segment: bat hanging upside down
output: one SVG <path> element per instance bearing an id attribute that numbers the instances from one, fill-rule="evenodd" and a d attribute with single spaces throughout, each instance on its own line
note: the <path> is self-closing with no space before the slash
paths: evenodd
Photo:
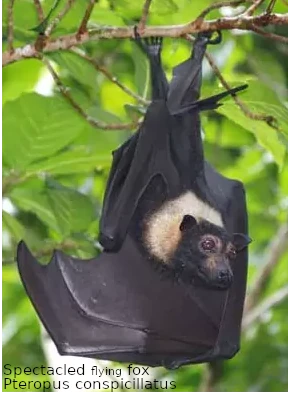
<path id="1" fill-rule="evenodd" d="M 225 218 L 227 214 L 221 207 L 222 202 L 208 179 L 213 175 L 210 165 L 204 161 L 199 114 L 201 110 L 215 109 L 221 105 L 217 102 L 223 97 L 245 89 L 247 84 L 198 102 L 201 82 L 201 73 L 202 61 L 209 38 L 205 35 L 198 36 L 192 57 L 174 69 L 173 79 L 169 86 L 162 68 L 160 55 L 162 43 L 160 38 L 145 39 L 143 43 L 136 34 L 136 40 L 149 57 L 152 79 L 153 102 L 149 109 L 142 127 L 134 136 L 114 153 L 114 159 L 105 195 L 103 212 L 100 224 L 100 242 L 106 251 L 118 252 L 127 233 L 131 236 L 146 259 L 165 268 L 175 277 L 184 281 L 226 290 L 231 284 L 233 275 L 230 265 L 234 260 L 238 252 L 245 248 L 250 241 L 248 235 L 239 232 L 233 233 L 226 229 Z M 237 189 L 243 188 L 240 182 L 235 181 L 230 185 Z"/>
<path id="2" fill-rule="evenodd" d="M 248 255 L 246 246 L 251 241 L 247 235 L 247 215 L 244 189 L 240 182 L 223 177 L 205 161 L 201 136 L 200 111 L 217 109 L 220 99 L 245 89 L 244 85 L 199 101 L 202 76 L 202 62 L 207 44 L 215 44 L 221 40 L 211 40 L 211 33 L 200 33 L 196 39 L 191 57 L 174 69 L 172 81 L 168 84 L 160 60 L 162 40 L 157 38 L 142 40 L 136 35 L 136 40 L 149 58 L 152 83 L 152 101 L 138 131 L 113 153 L 113 160 L 107 185 L 100 222 L 100 242 L 105 250 L 97 257 L 86 260 L 71 257 L 57 250 L 47 266 L 39 265 L 23 241 L 19 244 L 17 258 L 20 275 L 27 292 L 38 314 L 61 354 L 77 355 L 109 360 L 173 368 L 186 364 L 212 361 L 216 359 L 230 358 L 239 350 L 240 330 L 245 293 Z M 172 275 L 163 276 L 163 271 Z"/>

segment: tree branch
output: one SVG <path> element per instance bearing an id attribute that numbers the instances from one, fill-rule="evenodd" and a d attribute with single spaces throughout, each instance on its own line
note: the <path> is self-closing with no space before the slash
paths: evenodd
<path id="1" fill-rule="evenodd" d="M 263 36 L 277 41 L 282 42 L 287 44 L 288 42 L 288 37 L 278 35 L 270 32 L 266 32 L 266 31 L 262 29 L 257 27 L 254 27 L 250 29 L 258 34 Z"/>
<path id="2" fill-rule="evenodd" d="M 88 55 L 83 51 L 75 47 L 76 48 L 72 48 L 72 51 L 87 61 L 92 64 L 95 69 L 103 74 L 109 80 L 116 85 L 126 93 L 135 99 L 139 102 L 147 106 L 150 102 L 129 89 L 129 88 L 122 83 L 114 76 L 103 66 L 102 66 L 98 63 L 96 59 L 94 59 Z"/>
<path id="3" fill-rule="evenodd" d="M 66 101 L 75 109 L 78 114 L 82 117 L 93 127 L 105 130 L 129 130 L 134 129 L 138 126 L 138 122 L 132 122 L 124 124 L 108 124 L 98 121 L 97 121 L 87 114 L 79 105 L 73 98 L 69 91 L 69 89 L 64 86 L 56 72 L 50 63 L 45 57 L 41 57 L 41 59 L 48 69 L 52 76 L 60 92 Z"/>
<path id="4" fill-rule="evenodd" d="M 251 119 L 256 120 L 260 120 L 264 121 L 270 126 L 276 129 L 277 130 L 278 128 L 276 127 L 277 123 L 277 120 L 272 115 L 260 114 L 251 112 L 249 109 L 242 101 L 237 95 L 232 96 L 232 97 L 234 101 L 245 115 L 246 116 Z M 227 90 L 231 89 L 231 87 L 227 82 L 223 76 L 220 70 L 217 66 L 216 63 L 210 54 L 206 51 L 204 55 L 211 67 L 215 74 L 218 78 L 224 88 Z M 195 39 L 188 35 L 186 35 L 187 40 L 191 41 L 195 41 L 193 40 Z"/>
<path id="5" fill-rule="evenodd" d="M 38 19 L 40 23 L 44 20 L 44 14 L 42 6 L 40 0 L 34 0 L 35 7 L 38 15 Z"/>
<path id="6" fill-rule="evenodd" d="M 248 16 L 250 16 L 254 14 L 254 13 L 260 6 L 265 0 L 255 0 L 253 4 L 246 10 L 244 14 Z"/>
<path id="7" fill-rule="evenodd" d="M 268 246 L 266 254 L 267 258 L 266 262 L 260 271 L 255 281 L 253 286 L 247 296 L 246 299 L 244 311 L 244 316 L 250 312 L 256 305 L 259 302 L 261 295 L 266 287 L 266 286 L 275 267 L 279 261 L 281 257 L 288 248 L 288 224 L 284 223 L 279 229 L 275 237 L 272 241 L 270 245 Z"/>
<path id="8" fill-rule="evenodd" d="M 14 51 L 13 43 L 14 39 L 14 29 L 13 16 L 13 12 L 14 0 L 10 0 L 8 6 L 8 51 L 6 51 L 10 54 L 12 54 Z"/>
<path id="9" fill-rule="evenodd" d="M 78 35 L 82 35 L 83 33 L 87 31 L 87 24 L 91 15 L 92 12 L 95 4 L 95 0 L 90 0 L 84 16 L 77 33 Z"/>
<path id="10" fill-rule="evenodd" d="M 200 392 L 214 392 L 215 390 L 215 385 L 219 380 L 221 377 L 223 373 L 223 362 L 221 361 L 215 361 L 217 362 L 212 362 L 207 365 L 205 369 L 203 374 L 203 378 L 202 382 L 200 386 Z"/>
<path id="11" fill-rule="evenodd" d="M 258 320 L 268 311 L 281 303 L 287 298 L 288 298 L 288 286 L 284 286 L 284 287 L 280 289 L 267 298 L 261 303 L 246 314 L 242 322 L 242 330 L 244 331 L 248 329 Z"/>
<path id="12" fill-rule="evenodd" d="M 141 35 L 144 33 L 146 26 L 148 16 L 149 12 L 149 9 L 152 2 L 152 0 L 145 0 L 144 7 L 143 5 L 142 15 L 140 21 L 138 25 L 138 31 Z"/>
<path id="13" fill-rule="evenodd" d="M 256 113 L 251 112 L 247 106 L 242 101 L 237 95 L 235 95 L 232 97 L 234 101 L 242 111 L 247 117 L 253 120 L 261 120 L 265 122 L 270 126 L 276 129 L 277 122 L 276 118 L 271 115 L 262 114 Z M 206 51 L 205 56 L 209 63 L 212 69 L 217 76 L 224 88 L 228 90 L 232 88 L 230 86 L 224 78 L 222 74 L 211 55 L 207 52 Z"/>
<path id="14" fill-rule="evenodd" d="M 271 0 L 266 10 L 266 13 L 272 13 L 273 10 L 277 0 Z"/>
<path id="15" fill-rule="evenodd" d="M 218 9 L 226 6 L 235 7 L 239 6 L 239 5 L 244 3 L 248 1 L 246 0 L 227 0 L 229 1 L 224 1 L 212 4 L 202 11 L 196 19 L 196 20 L 200 20 L 205 18 L 212 10 Z"/>
<path id="16" fill-rule="evenodd" d="M 202 32 L 203 31 L 229 30 L 233 29 L 252 30 L 256 27 L 263 27 L 269 25 L 284 25 L 288 24 L 288 13 L 284 14 L 270 14 L 265 13 L 255 16 L 248 16 L 242 15 L 235 17 L 225 17 L 214 20 L 207 21 L 203 20 L 195 20 L 187 24 L 182 25 L 162 26 L 154 26 L 146 27 L 142 37 L 148 37 L 156 36 L 163 37 L 180 37 L 186 34 Z M 92 29 L 80 36 L 76 33 L 47 40 L 43 47 L 43 52 L 47 53 L 59 50 L 66 50 L 74 46 L 80 45 L 92 41 L 102 39 L 113 39 L 111 38 L 125 39 L 134 37 L 134 27 L 101 27 L 103 28 Z M 8 51 L 3 53 L 2 63 L 4 66 L 22 59 L 37 57 L 37 50 L 33 44 L 29 44 L 22 47 L 16 48 L 12 54 Z"/>

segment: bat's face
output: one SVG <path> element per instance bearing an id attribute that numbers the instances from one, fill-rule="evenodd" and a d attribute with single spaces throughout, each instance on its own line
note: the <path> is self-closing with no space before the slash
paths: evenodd
<path id="1" fill-rule="evenodd" d="M 214 288 L 226 290 L 231 286 L 233 279 L 233 273 L 231 267 L 239 251 L 247 246 L 251 240 L 246 236 L 241 234 L 236 234 L 231 236 L 222 228 L 206 221 L 202 221 L 198 224 L 194 217 L 185 215 L 180 226 L 180 230 L 182 234 L 182 238 L 177 250 L 174 255 L 172 264 L 174 265 L 175 269 L 179 268 L 180 276 L 185 280 L 190 279 L 193 283 L 197 279 L 207 286 Z"/>

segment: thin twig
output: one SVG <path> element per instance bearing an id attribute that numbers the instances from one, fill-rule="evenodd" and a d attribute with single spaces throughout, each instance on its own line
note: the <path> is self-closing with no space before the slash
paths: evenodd
<path id="1" fill-rule="evenodd" d="M 202 381 L 200 385 L 200 392 L 211 392 L 215 391 L 215 385 L 219 380 L 223 373 L 223 362 L 221 361 L 216 361 L 218 362 L 213 362 L 206 365 L 205 368 Z"/>
<path id="2" fill-rule="evenodd" d="M 13 42 L 14 40 L 14 29 L 13 12 L 14 0 L 10 0 L 8 4 L 8 53 L 11 54 L 14 52 Z"/>
<path id="3" fill-rule="evenodd" d="M 37 12 L 39 22 L 42 23 L 44 19 L 44 12 L 40 0 L 34 0 L 34 4 Z M 43 47 L 45 44 L 46 38 L 43 34 L 39 34 L 35 42 L 35 49 L 40 52 L 41 52 Z"/>
<path id="4" fill-rule="evenodd" d="M 260 6 L 265 0 L 255 0 L 253 4 L 244 12 L 244 15 L 250 16 L 254 14 L 254 13 Z"/>
<path id="5" fill-rule="evenodd" d="M 267 257 L 268 257 L 266 262 L 260 271 L 253 285 L 246 298 L 245 306 L 244 311 L 244 316 L 250 312 L 256 305 L 260 299 L 263 292 L 269 280 L 273 270 L 280 260 L 281 257 L 288 248 L 288 224 L 284 223 L 279 229 L 277 233 L 270 244 L 267 249 Z"/>
<path id="6" fill-rule="evenodd" d="M 103 74 L 109 80 L 116 85 L 122 90 L 129 95 L 135 99 L 139 102 L 145 105 L 149 105 L 150 101 L 149 101 L 138 95 L 118 80 L 117 77 L 113 76 L 105 67 L 100 65 L 97 61 L 97 60 L 93 58 L 88 55 L 83 51 L 75 47 L 71 50 L 79 56 L 91 63 L 95 69 Z"/>
<path id="7" fill-rule="evenodd" d="M 52 76 L 60 92 L 65 99 L 91 126 L 97 128 L 105 130 L 128 130 L 135 129 L 139 124 L 139 122 L 132 122 L 124 124 L 108 124 L 95 120 L 85 112 L 73 98 L 70 93 L 68 89 L 64 86 L 59 77 L 50 63 L 45 57 L 41 57 L 41 59 L 48 69 Z"/>
<path id="8" fill-rule="evenodd" d="M 287 298 L 288 298 L 288 286 L 284 286 L 284 287 L 280 289 L 267 298 L 262 302 L 245 315 L 245 316 L 242 322 L 242 330 L 244 331 L 248 329 L 253 324 L 257 321 L 262 318 L 264 314 L 274 307 L 278 305 L 282 302 Z"/>
<path id="9" fill-rule="evenodd" d="M 260 28 L 256 27 L 252 27 L 251 30 L 255 31 L 254 32 L 259 34 L 263 36 L 277 41 L 282 42 L 287 44 L 288 42 L 288 37 L 278 35 L 270 32 L 266 32 L 266 31 Z"/>
<path id="10" fill-rule="evenodd" d="M 142 37 L 151 37 L 155 36 L 162 37 L 181 37 L 187 34 L 196 33 L 206 31 L 229 30 L 233 29 L 252 30 L 253 27 L 261 27 L 269 25 L 288 25 L 288 13 L 284 14 L 271 14 L 263 13 L 263 14 L 251 17 L 242 15 L 237 17 L 225 17 L 214 20 L 195 20 L 187 24 L 182 25 L 162 26 L 152 26 L 146 27 Z M 45 43 L 43 49 L 43 53 L 53 52 L 60 50 L 66 50 L 74 46 L 101 39 L 111 39 L 116 38 L 121 39 L 134 38 L 134 27 L 105 27 L 90 29 L 89 32 L 84 33 L 80 36 L 76 33 L 55 38 L 49 38 Z M 2 60 L 2 65 L 6 65 L 22 59 L 37 57 L 38 52 L 33 44 L 29 44 L 22 47 L 16 48 L 12 54 L 7 51 L 3 53 Z"/>
<path id="11" fill-rule="evenodd" d="M 253 120 L 261 120 L 266 122 L 269 126 L 278 129 L 276 128 L 277 122 L 277 120 L 271 115 L 262 114 L 256 113 L 251 112 L 247 106 L 241 101 L 237 95 L 233 95 L 233 99 L 238 106 L 245 115 L 249 118 Z M 224 88 L 228 90 L 232 88 L 230 86 L 224 78 L 221 72 L 217 66 L 211 55 L 209 55 L 206 51 L 205 56 L 214 72 L 217 76 Z"/>
<path id="12" fill-rule="evenodd" d="M 270 14 L 270 12 L 271 14 L 273 10 L 277 0 L 271 0 L 266 10 L 266 13 Z"/>
<path id="13" fill-rule="evenodd" d="M 246 0 L 227 0 L 229 1 L 224 1 L 216 3 L 214 3 L 209 6 L 200 13 L 196 19 L 196 20 L 200 19 L 204 19 L 212 10 L 218 9 L 226 6 L 235 7 L 239 6 L 239 5 L 244 3 L 248 1 Z"/>
<path id="14" fill-rule="evenodd" d="M 138 25 L 138 31 L 141 35 L 145 30 L 145 29 L 149 12 L 150 7 L 152 0 L 145 0 L 145 2 L 142 11 L 142 15 L 140 21 Z"/>
<path id="15" fill-rule="evenodd" d="M 42 22 L 44 19 L 44 14 L 41 2 L 39 1 L 41 0 L 34 0 L 34 4 L 37 12 L 39 22 Z"/>
<path id="16" fill-rule="evenodd" d="M 67 2 L 64 8 L 59 13 L 55 18 L 48 26 L 45 32 L 45 36 L 48 37 L 49 37 L 51 33 L 56 27 L 67 13 L 68 13 L 75 1 L 76 0 L 67 0 Z"/>
<path id="17" fill-rule="evenodd" d="M 277 121 L 276 120 L 273 116 L 264 114 L 258 114 L 251 112 L 247 106 L 241 101 L 238 96 L 234 95 L 232 97 L 235 102 L 239 107 L 244 114 L 249 118 L 255 120 L 260 120 L 265 121 L 268 125 L 277 129 L 275 125 L 277 125 Z M 224 88 L 228 90 L 232 88 L 230 86 L 227 82 L 223 76 L 220 70 L 217 66 L 216 63 L 212 57 L 208 52 L 205 52 L 205 56 L 209 63 L 216 76 L 217 76 Z M 194 41 L 194 38 L 188 35 L 185 35 L 186 39 L 190 41 Z"/>
<path id="18" fill-rule="evenodd" d="M 89 3 L 79 28 L 77 34 L 80 35 L 87 31 L 87 24 L 89 20 L 95 4 L 95 0 L 89 0 Z"/>

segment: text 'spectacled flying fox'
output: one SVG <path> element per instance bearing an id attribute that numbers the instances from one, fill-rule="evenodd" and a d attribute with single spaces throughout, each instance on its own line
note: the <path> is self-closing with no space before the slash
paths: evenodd
<path id="1" fill-rule="evenodd" d="M 245 294 L 247 263 L 247 216 L 244 190 L 241 183 L 224 177 L 213 169 L 204 159 L 201 135 L 200 111 L 218 108 L 220 99 L 244 89 L 245 85 L 199 101 L 202 73 L 202 60 L 208 43 L 215 43 L 209 34 L 201 33 L 196 39 L 191 57 L 174 69 L 172 81 L 168 84 L 161 65 L 161 39 L 137 40 L 149 57 L 152 80 L 152 102 L 138 131 L 115 152 L 106 190 L 100 225 L 100 241 L 105 251 L 97 257 L 89 260 L 76 259 L 56 250 L 48 266 L 40 265 L 22 241 L 19 245 L 17 258 L 20 274 L 28 294 L 38 314 L 61 354 L 66 354 L 173 368 L 186 364 L 232 357 L 239 349 L 241 319 Z"/>

